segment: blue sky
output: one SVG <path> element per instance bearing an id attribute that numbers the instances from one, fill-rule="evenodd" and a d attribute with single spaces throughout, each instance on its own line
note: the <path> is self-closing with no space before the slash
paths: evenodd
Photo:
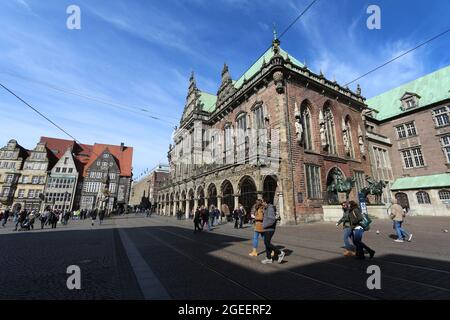
<path id="1" fill-rule="evenodd" d="M 280 32 L 309 4 L 310 0 L 88 0 L 0 0 L 0 81 L 9 87 L 84 143 L 125 143 L 135 148 L 133 165 L 135 176 L 161 162 L 165 162 L 173 128 L 178 122 L 184 106 L 190 72 L 194 69 L 199 88 L 205 91 L 215 93 L 220 85 L 220 74 L 224 61 L 228 64 L 233 78 L 237 79 L 271 44 L 273 23 Z M 327 77 L 343 84 L 449 27 L 450 0 L 421 1 L 392 0 L 320 0 L 281 40 L 281 46 L 291 54 L 317 72 L 321 69 Z M 450 33 L 441 38 L 367 77 L 360 81 L 364 95 L 369 98 L 389 89 L 450 64 Z M 66 136 L 5 92 L 0 90 L 0 144 L 4 146 L 9 139 L 14 138 L 27 148 L 33 148 L 41 135 L 67 138 Z M 66 25 L 66 8 L 74 3 L 81 8 L 81 30 L 67 30 Z M 367 8 L 371 3 L 381 7 L 381 30 L 370 30 L 366 28 Z M 97 101 L 84 98 L 79 95 L 94 97 Z M 55 90 L 52 86 L 67 92 Z"/>

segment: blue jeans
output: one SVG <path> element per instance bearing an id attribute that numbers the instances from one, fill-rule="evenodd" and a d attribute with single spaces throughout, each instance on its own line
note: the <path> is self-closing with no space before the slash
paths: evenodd
<path id="1" fill-rule="evenodd" d="M 369 252 L 373 251 L 372 249 L 367 246 L 362 242 L 362 238 L 364 233 L 364 230 L 362 229 L 354 229 L 353 231 L 354 237 L 353 235 L 353 239 L 356 249 L 356 256 L 359 257 L 363 258 L 364 256 L 364 249 L 365 249 Z"/>
<path id="2" fill-rule="evenodd" d="M 264 240 L 264 233 L 259 232 L 255 231 L 254 230 L 253 239 L 253 248 L 257 249 L 258 247 L 259 237 L 260 235 L 263 240 Z"/>
<path id="3" fill-rule="evenodd" d="M 349 250 L 353 250 L 354 248 L 355 247 L 351 244 L 349 239 L 352 239 L 352 243 L 353 241 L 353 231 L 352 229 L 348 227 L 343 229 L 343 233 L 344 245 L 345 249 Z"/>
<path id="4" fill-rule="evenodd" d="M 402 221 L 394 221 L 394 227 L 397 233 L 398 239 L 403 240 L 404 240 L 405 237 L 409 237 L 409 233 L 407 232 L 402 227 Z"/>

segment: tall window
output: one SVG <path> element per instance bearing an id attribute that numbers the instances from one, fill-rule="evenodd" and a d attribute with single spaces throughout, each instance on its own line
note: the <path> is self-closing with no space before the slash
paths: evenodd
<path id="1" fill-rule="evenodd" d="M 450 135 L 448 135 L 441 138 L 441 142 L 443 149 L 444 154 L 448 163 L 450 163 Z"/>
<path id="2" fill-rule="evenodd" d="M 450 110 L 450 106 L 445 106 L 443 107 L 438 108 L 434 110 L 433 111 L 433 115 L 436 126 L 442 126 L 450 124 L 449 114 Z"/>
<path id="3" fill-rule="evenodd" d="M 225 154 L 226 162 L 231 157 L 233 150 L 232 151 L 233 146 L 232 141 L 232 127 L 229 125 L 228 124 L 225 128 L 224 150 Z"/>
<path id="4" fill-rule="evenodd" d="M 216 142 L 217 144 L 216 140 L 216 137 L 217 136 L 213 135 L 211 137 L 211 161 L 214 162 L 215 162 L 216 158 L 216 147 L 217 149 Z"/>
<path id="5" fill-rule="evenodd" d="M 423 156 L 420 148 L 412 148 L 414 149 L 410 149 L 402 151 L 402 155 L 405 167 L 405 168 L 422 167 L 425 165 Z"/>
<path id="6" fill-rule="evenodd" d="M 352 134 L 351 121 L 349 116 L 348 115 L 345 119 L 344 124 L 344 132 L 343 132 L 345 136 L 344 139 L 344 143 L 348 144 L 346 145 L 348 146 L 344 145 L 344 146 L 346 153 L 349 157 L 354 158 L 354 152 L 353 147 Z"/>
<path id="7" fill-rule="evenodd" d="M 358 193 L 365 187 L 365 177 L 364 172 L 360 171 L 354 171 L 355 182 L 356 184 L 356 189 Z"/>
<path id="8" fill-rule="evenodd" d="M 14 179 L 14 175 L 7 175 L 6 179 L 6 183 L 12 183 Z"/>
<path id="9" fill-rule="evenodd" d="M 31 190 L 33 189 L 29 190 L 28 191 L 28 198 L 34 198 L 35 192 L 35 190 Z"/>
<path id="10" fill-rule="evenodd" d="M 330 154 L 335 154 L 337 153 L 335 136 L 335 132 L 334 119 L 330 108 L 325 106 L 324 111 L 324 117 L 326 133 L 326 138 L 328 146 L 328 150 Z"/>
<path id="11" fill-rule="evenodd" d="M 237 152 L 238 160 L 243 160 L 245 156 L 246 142 L 247 117 L 246 114 L 242 114 L 237 118 L 236 123 L 236 134 Z"/>
<path id="12" fill-rule="evenodd" d="M 315 165 L 305 164 L 306 185 L 307 187 L 307 197 L 311 199 L 318 199 L 322 198 L 321 188 L 320 177 L 320 167 Z"/>
<path id="13" fill-rule="evenodd" d="M 18 194 L 18 198 L 24 198 L 25 194 L 25 190 L 23 189 L 19 189 Z"/>
<path id="14" fill-rule="evenodd" d="M 307 150 L 313 150 L 313 145 L 312 141 L 313 141 L 312 137 L 311 120 L 311 115 L 308 108 L 306 104 L 304 104 L 303 106 L 302 104 L 301 115 L 303 130 L 303 136 L 304 148 Z"/>
<path id="15" fill-rule="evenodd" d="M 255 129 L 263 129 L 265 126 L 264 120 L 265 121 L 263 108 L 261 105 L 254 110 L 254 117 Z"/>
<path id="16" fill-rule="evenodd" d="M 420 191 L 416 193 L 417 200 L 419 204 L 430 204 L 431 202 L 430 198 L 428 193 L 423 191 Z"/>
<path id="17" fill-rule="evenodd" d="M 416 127 L 415 126 L 414 122 L 410 122 L 398 126 L 396 127 L 397 133 L 397 135 L 399 139 L 411 136 L 413 136 L 417 135 Z"/>

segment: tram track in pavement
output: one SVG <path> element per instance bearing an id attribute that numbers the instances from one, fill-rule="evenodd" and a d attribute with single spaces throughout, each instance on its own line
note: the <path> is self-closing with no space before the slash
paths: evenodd
<path id="1" fill-rule="evenodd" d="M 399 262 L 390 260 L 385 258 L 378 258 L 377 256 L 377 261 L 380 261 L 395 265 L 400 265 L 427 271 L 429 271 L 446 274 L 450 275 L 450 271 L 448 270 L 439 269 L 430 267 L 412 264 Z M 293 247 L 311 250 L 327 253 L 339 255 L 343 254 L 339 251 L 329 250 L 297 244 L 291 243 L 293 242 L 283 241 L 283 244 Z M 242 238 L 245 239 L 250 240 L 249 238 L 245 238 L 234 234 L 215 230 L 214 233 Z M 182 227 L 187 230 L 191 230 L 189 228 L 183 225 L 177 224 L 173 224 Z"/>
<path id="2" fill-rule="evenodd" d="M 246 289 L 248 291 L 253 292 L 264 299 L 272 299 L 257 292 L 241 282 L 231 279 L 229 275 L 227 275 L 213 267 L 197 260 L 186 254 L 172 245 L 152 235 L 150 230 L 145 231 L 153 240 L 157 241 L 175 251 L 179 254 L 200 265 L 223 277 L 235 284 Z M 328 287 L 349 294 L 353 295 L 353 296 L 370 300 L 378 300 L 378 298 L 356 291 L 336 285 L 308 275 L 303 273 L 289 270 L 281 270 L 282 271 L 295 277 L 310 281 L 320 285 Z M 152 222 L 158 229 L 160 231 L 164 233 L 202 245 L 209 248 L 222 250 L 236 257 L 242 258 L 241 255 L 229 250 L 225 249 L 222 247 L 213 245 L 196 240 L 186 236 L 162 229 L 165 225 L 158 224 L 153 221 Z M 274 271 L 281 271 L 273 265 L 266 265 Z M 227 234 L 221 234 L 228 236 Z"/>
<path id="3" fill-rule="evenodd" d="M 398 281 L 425 287 L 430 289 L 444 291 L 450 295 L 450 289 L 414 280 L 383 274 L 383 278 L 386 278 Z M 354 271 L 361 271 L 361 268 L 354 268 L 331 262 L 309 256 L 296 253 L 290 255 L 294 256 L 329 265 L 343 269 Z M 449 272 L 440 269 L 436 269 L 403 263 L 397 263 L 378 258 L 377 261 L 388 262 L 388 263 L 405 265 L 406 266 L 428 270 L 432 269 L 437 272 L 448 274 Z M 290 270 L 283 270 L 284 272 L 298 274 L 306 278 L 309 277 L 314 281 L 331 286 L 354 292 L 353 290 L 348 289 L 328 283 L 310 276 Z M 313 248 L 285 243 L 293 248 L 301 248 L 311 250 L 315 250 L 335 254 L 340 256 L 340 253 L 333 251 Z M 166 230 L 161 230 L 175 236 L 183 238 L 197 243 L 203 245 L 214 247 L 210 244 L 206 244 L 202 242 L 195 240 L 190 237 L 180 235 Z M 213 233 L 227 236 L 231 236 L 247 240 L 250 240 L 230 233 L 222 232 L 217 232 L 217 230 Z M 240 255 L 225 249 L 221 249 L 238 256 Z M 242 243 L 237 243 L 236 245 L 247 246 Z M 188 228 L 184 227 L 183 229 L 189 230 Z M 370 296 L 371 299 L 377 299 L 372 297 Z M 214 248 L 219 249 L 219 246 Z"/>

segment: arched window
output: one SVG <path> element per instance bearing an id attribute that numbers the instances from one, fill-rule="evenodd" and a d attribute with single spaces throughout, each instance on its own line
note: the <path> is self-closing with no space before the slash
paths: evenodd
<path id="1" fill-rule="evenodd" d="M 344 120 L 343 121 L 343 126 L 342 130 L 343 132 L 343 138 L 345 154 L 346 155 L 352 158 L 354 158 L 354 151 L 353 146 L 352 133 L 351 120 L 349 116 L 346 116 Z"/>
<path id="2" fill-rule="evenodd" d="M 333 116 L 330 108 L 328 105 L 324 107 L 323 115 L 324 115 L 325 128 L 326 140 L 328 147 L 328 152 L 331 154 L 337 154 L 335 135 L 335 125 Z"/>
<path id="3" fill-rule="evenodd" d="M 416 193 L 417 200 L 419 204 L 430 204 L 431 202 L 430 198 L 428 193 L 424 191 L 420 191 Z"/>
<path id="4" fill-rule="evenodd" d="M 308 107 L 309 105 L 306 101 L 302 103 L 301 110 L 301 117 L 303 130 L 303 134 L 304 148 L 307 150 L 313 150 L 313 139 L 312 132 L 311 119 L 311 115 Z"/>
<path id="5" fill-rule="evenodd" d="M 224 155 L 225 159 L 224 163 L 228 164 L 233 162 L 233 151 L 234 147 L 232 137 L 232 127 L 230 124 L 226 124 L 224 130 L 224 136 L 225 134 L 224 143 Z"/>
<path id="6" fill-rule="evenodd" d="M 439 192 L 439 196 L 440 200 L 450 200 L 450 190 L 440 190 Z"/>

